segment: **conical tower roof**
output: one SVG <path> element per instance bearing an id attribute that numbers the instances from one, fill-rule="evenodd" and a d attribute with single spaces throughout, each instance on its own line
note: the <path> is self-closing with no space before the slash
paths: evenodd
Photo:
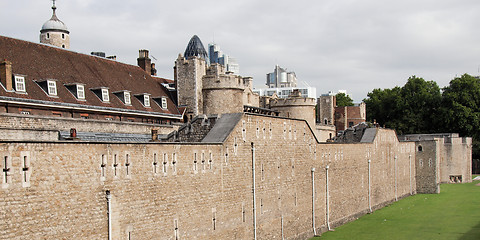
<path id="1" fill-rule="evenodd" d="M 195 57 L 199 57 L 205 59 L 203 60 L 207 60 L 208 59 L 208 55 L 201 41 L 197 35 L 194 35 L 190 40 L 185 51 L 184 56 L 187 60 L 188 59 L 195 56 Z"/>

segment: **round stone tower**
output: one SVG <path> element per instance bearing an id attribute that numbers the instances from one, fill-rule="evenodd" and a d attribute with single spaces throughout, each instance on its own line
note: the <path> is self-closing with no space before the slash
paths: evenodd
<path id="1" fill-rule="evenodd" d="M 316 99 L 312 98 L 308 98 L 302 97 L 298 90 L 294 90 L 288 98 L 284 99 L 281 98 L 272 100 L 270 102 L 270 109 L 280 112 L 280 116 L 285 117 L 299 119 L 305 119 L 312 129 L 315 129 L 316 124 L 315 123 L 315 111 Z"/>
<path id="2" fill-rule="evenodd" d="M 62 48 L 69 49 L 70 45 L 69 32 L 66 26 L 62 21 L 58 19 L 56 15 L 56 11 L 55 0 L 54 0 L 52 8 L 53 12 L 52 17 L 48 21 L 44 23 L 40 32 L 40 43 L 48 44 Z"/>
<path id="3" fill-rule="evenodd" d="M 204 114 L 211 114 L 234 113 L 243 112 L 243 94 L 246 87 L 243 78 L 237 75 L 226 73 L 224 66 L 217 64 L 212 64 L 208 69 L 206 74 L 203 78 L 203 108 Z"/>

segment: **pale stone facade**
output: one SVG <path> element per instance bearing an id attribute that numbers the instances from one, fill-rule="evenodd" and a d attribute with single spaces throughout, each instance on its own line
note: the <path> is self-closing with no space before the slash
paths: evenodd
<path id="1" fill-rule="evenodd" d="M 175 78 L 177 90 L 177 97 L 179 106 L 187 106 L 187 114 L 191 118 L 195 116 L 203 113 L 203 97 L 202 93 L 203 85 L 202 77 L 206 74 L 206 63 L 204 59 L 196 57 L 192 57 L 191 59 L 187 59 L 180 55 L 179 55 L 175 63 Z"/>
<path id="2" fill-rule="evenodd" d="M 451 133 L 445 133 L 443 134 L 415 134 L 399 136 L 399 140 L 415 142 L 416 146 L 416 167 L 418 192 L 425 193 L 437 193 L 441 190 L 439 187 L 440 183 L 451 183 L 472 182 L 472 138 L 466 137 L 461 137 L 457 134 Z"/>
<path id="3" fill-rule="evenodd" d="M 415 193 L 415 168 L 411 156 L 415 155 L 415 144 L 411 142 L 399 143 L 393 130 L 376 129 L 375 138 L 359 144 L 319 144 L 304 120 L 299 120 L 246 114 L 242 116 L 224 140 L 216 143 L 122 143 L 67 141 L 37 142 L 25 141 L 0 143 L 0 154 L 7 165 L 1 164 L 6 171 L 2 177 L 1 199 L 4 203 L 0 209 L 5 220 L 0 223 L 3 232 L 0 239 L 46 238 L 51 239 L 107 239 L 110 213 L 112 239 L 217 239 L 251 239 L 256 235 L 257 239 L 305 239 L 314 235 L 313 224 L 317 234 L 337 226 L 398 199 Z M 106 191 L 109 191 L 111 212 L 107 212 Z M 257 228 L 253 229 L 254 219 L 254 198 L 255 200 L 255 219 Z"/>
<path id="4" fill-rule="evenodd" d="M 67 49 L 70 49 L 70 37 L 68 33 L 57 31 L 49 31 L 40 34 L 40 42 L 42 43 L 51 45 Z"/>

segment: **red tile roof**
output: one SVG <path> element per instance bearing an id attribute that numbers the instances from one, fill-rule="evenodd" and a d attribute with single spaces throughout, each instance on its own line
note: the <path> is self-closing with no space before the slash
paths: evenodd
<path id="1" fill-rule="evenodd" d="M 77 53 L 72 51 L 46 45 L 0 36 L 0 60 L 6 60 L 12 62 L 12 73 L 25 75 L 26 89 L 27 94 L 21 94 L 13 92 L 8 92 L 0 86 L 0 96 L 39 100 L 44 101 L 85 105 L 130 110 L 180 115 L 182 114 L 169 97 L 168 91 L 161 84 L 158 80 L 148 74 L 138 66 L 130 65 L 99 57 Z M 47 80 L 54 78 L 57 82 L 57 97 L 49 97 L 35 81 Z M 80 83 L 85 84 L 85 101 L 80 101 L 64 86 L 74 83 Z M 107 104 L 103 102 L 89 89 L 96 89 L 104 86 L 109 89 L 110 100 Z M 113 93 L 124 90 L 131 91 L 131 106 L 127 106 Z M 151 102 L 151 107 L 145 107 L 134 95 L 143 94 L 144 93 L 150 94 Z M 163 96 L 167 97 L 168 109 L 163 109 L 152 99 Z"/>

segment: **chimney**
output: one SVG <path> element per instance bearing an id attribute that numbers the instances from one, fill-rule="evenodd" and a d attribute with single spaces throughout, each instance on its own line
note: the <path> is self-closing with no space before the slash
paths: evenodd
<path id="1" fill-rule="evenodd" d="M 152 70 L 151 69 L 151 60 L 149 57 L 149 51 L 147 50 L 139 50 L 139 58 L 137 58 L 137 62 L 139 67 L 140 67 L 149 74 L 151 74 Z"/>
<path id="2" fill-rule="evenodd" d="M 158 139 L 158 129 L 152 129 L 151 131 L 152 139 L 150 140 L 154 141 L 157 141 Z"/>
<path id="3" fill-rule="evenodd" d="M 11 91 L 13 90 L 12 73 L 12 64 L 11 62 L 4 59 L 1 63 L 0 61 L 0 81 L 7 91 Z"/>

